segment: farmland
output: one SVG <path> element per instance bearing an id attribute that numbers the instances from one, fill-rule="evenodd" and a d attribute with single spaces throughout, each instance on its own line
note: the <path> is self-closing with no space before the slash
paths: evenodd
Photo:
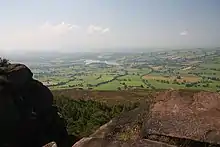
<path id="1" fill-rule="evenodd" d="M 89 53 L 59 54 L 53 57 L 47 58 L 35 59 L 34 63 L 39 63 L 37 64 L 27 64 L 31 61 L 21 61 L 28 65 L 32 69 L 35 78 L 41 81 L 51 89 L 77 89 L 102 90 L 106 91 L 117 90 L 148 89 L 196 89 L 212 91 L 220 91 L 220 52 L 219 47 L 215 49 L 201 49 L 181 50 L 159 51 L 155 52 L 129 53 Z"/>

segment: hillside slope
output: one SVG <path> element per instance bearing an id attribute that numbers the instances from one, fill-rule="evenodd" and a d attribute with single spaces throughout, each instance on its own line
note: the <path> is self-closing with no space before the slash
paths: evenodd
<path id="1" fill-rule="evenodd" d="M 189 147 L 194 146 L 220 146 L 220 117 L 219 113 L 220 101 L 220 95 L 217 93 L 200 91 L 194 91 L 178 90 L 180 91 L 170 90 L 171 91 L 156 92 L 150 101 L 143 103 L 137 108 L 129 112 L 127 112 L 113 119 L 108 123 L 101 127 L 94 133 L 88 137 L 83 139 L 76 143 L 73 147 L 107 146 L 112 147 L 121 147 L 150 146 L 154 147 L 161 146 L 167 147 L 168 146 L 185 146 Z"/>

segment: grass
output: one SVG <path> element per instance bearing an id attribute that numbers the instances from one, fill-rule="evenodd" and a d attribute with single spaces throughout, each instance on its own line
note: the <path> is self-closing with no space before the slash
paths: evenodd
<path id="1" fill-rule="evenodd" d="M 94 87 L 94 90 L 118 90 L 118 87 L 122 87 L 124 85 L 121 85 L 119 81 L 115 80 L 106 84 L 100 85 L 98 87 Z"/>
<path id="2" fill-rule="evenodd" d="M 139 69 L 141 70 L 137 72 L 142 75 L 144 74 L 147 74 L 151 72 L 151 69 L 149 68 L 142 68 L 144 69 Z"/>
<path id="3" fill-rule="evenodd" d="M 114 79 L 113 78 L 113 76 L 105 74 L 104 74 L 100 76 L 102 77 L 98 80 L 106 81 Z"/>
<path id="4" fill-rule="evenodd" d="M 185 85 L 171 84 L 173 83 L 167 84 L 169 83 L 164 83 L 158 82 L 155 80 L 150 79 L 149 81 L 148 79 L 148 83 L 155 87 L 157 88 L 155 89 L 169 89 L 173 88 L 174 89 L 178 89 L 185 88 Z"/>
<path id="5" fill-rule="evenodd" d="M 140 69 L 136 68 L 127 68 L 126 71 L 128 71 L 129 74 L 137 74 L 141 75 L 143 74 L 147 74 L 152 71 L 151 70 L 150 68 L 144 68 Z"/>
<path id="6" fill-rule="evenodd" d="M 188 74 L 188 72 L 192 71 L 190 66 L 188 67 L 187 67 L 183 69 L 176 70 L 176 72 L 179 72 L 181 74 Z"/>
<path id="7" fill-rule="evenodd" d="M 208 68 L 218 68 L 216 69 L 220 68 L 219 64 L 205 63 L 204 64 L 200 64 L 199 67 Z"/>
<path id="8" fill-rule="evenodd" d="M 190 82 L 196 82 L 200 80 L 202 78 L 195 76 L 191 75 L 185 76 L 181 76 L 181 79 L 177 79 L 177 77 L 173 76 L 168 77 L 159 75 L 147 75 L 143 76 L 143 79 L 152 80 L 159 80 L 174 81 L 175 79 L 179 82 L 185 82 L 183 81 Z"/>
<path id="9" fill-rule="evenodd" d="M 202 75 L 200 76 L 211 77 L 216 77 L 220 78 L 220 71 L 211 70 L 209 69 L 200 68 L 190 71 L 191 72 L 195 74 L 197 73 Z"/>
<path id="10" fill-rule="evenodd" d="M 141 81 L 125 81 L 127 82 L 123 82 L 128 86 L 140 86 L 145 84 Z"/>
<path id="11" fill-rule="evenodd" d="M 38 79 L 39 80 L 43 82 L 47 82 L 48 81 L 52 83 L 66 82 L 69 81 L 70 78 L 66 78 L 68 77 L 64 78 L 63 76 L 45 76 Z"/>
<path id="12" fill-rule="evenodd" d="M 114 77 L 110 75 L 102 74 L 100 76 L 101 76 L 101 78 L 98 78 L 98 77 L 96 78 L 97 79 L 89 80 L 89 81 L 86 81 L 86 83 L 91 84 L 91 85 L 96 85 L 96 84 L 102 83 L 102 82 L 109 81 L 109 80 L 112 80 Z M 98 78 L 98 79 L 97 78 Z"/>
<path id="13" fill-rule="evenodd" d="M 220 71 L 211 70 L 211 68 L 220 68 L 219 61 L 220 61 L 220 57 L 208 56 L 205 60 L 196 59 L 196 63 L 195 65 L 194 60 L 185 62 L 184 63 L 170 64 L 159 63 L 155 64 L 150 62 L 149 65 L 144 65 L 143 68 L 139 68 L 142 66 L 137 64 L 136 68 L 128 67 L 108 67 L 104 68 L 84 66 L 82 65 L 66 67 L 68 66 L 62 67 L 41 68 L 43 69 L 38 68 L 35 70 L 40 81 L 45 82 L 58 83 L 62 82 L 67 83 L 59 86 L 49 87 L 52 89 L 67 89 L 71 87 L 69 86 L 74 86 L 74 88 L 83 88 L 88 89 L 88 84 L 95 85 L 107 81 L 111 80 L 116 76 L 125 72 L 127 72 L 128 75 L 120 77 L 114 81 L 104 84 L 102 84 L 97 87 L 89 87 L 95 90 L 118 90 L 118 87 L 124 89 L 124 82 L 128 87 L 138 87 L 142 85 L 146 88 L 150 86 L 146 84 L 142 81 L 145 79 L 149 81 L 150 85 L 154 86 L 157 89 L 167 89 L 172 88 L 176 89 L 181 88 L 186 88 L 184 84 L 180 85 L 176 84 L 172 84 L 175 79 L 180 83 L 185 82 L 196 82 L 201 81 L 202 77 L 216 77 L 220 78 Z M 220 84 L 216 81 L 212 81 L 212 83 L 209 83 L 209 87 L 203 87 L 203 83 L 197 84 L 201 86 L 193 87 L 189 87 L 192 89 L 205 89 L 215 91 L 219 89 L 215 86 Z M 186 51 L 182 52 L 174 52 L 170 55 L 177 56 L 181 56 L 185 57 L 194 56 L 191 52 Z M 156 80 L 162 80 L 169 81 L 169 84 L 158 81 Z M 177 79 L 178 72 L 182 79 Z M 51 70 L 48 72 L 44 72 L 41 70 Z M 135 57 L 131 57 L 130 59 L 140 57 L 139 56 Z M 72 81 L 68 81 L 71 79 L 76 79 Z M 165 57 L 162 55 L 158 55 L 158 56 Z M 197 72 L 200 75 L 196 76 Z M 193 74 L 189 74 L 190 71 Z M 155 71 L 150 71 L 153 69 Z M 145 57 L 148 59 L 148 56 Z"/>
<path id="14" fill-rule="evenodd" d="M 142 80 L 140 76 L 141 75 L 137 76 L 139 75 L 128 75 L 124 76 L 117 79 L 120 80 L 121 83 L 124 83 L 128 86 L 139 86 L 143 85 L 144 86 L 145 85 Z"/>
<path id="15" fill-rule="evenodd" d="M 138 81 L 140 80 L 140 75 L 134 75 L 130 74 L 128 75 L 117 78 L 120 80 L 124 81 L 125 80 L 130 80 L 128 79 L 135 81 L 139 80 Z"/>
<path id="16" fill-rule="evenodd" d="M 158 76 L 165 75 L 163 73 L 155 72 L 151 72 L 151 73 L 147 75 Z"/>
<path id="17" fill-rule="evenodd" d="M 217 89 L 211 86 L 207 87 L 191 87 L 187 89 L 199 90 L 202 90 L 215 92 Z"/>
<path id="18" fill-rule="evenodd" d="M 74 80 L 75 81 L 71 81 L 67 83 L 67 85 L 71 85 L 84 84 L 85 82 L 86 81 L 82 81 Z"/>
<path id="19" fill-rule="evenodd" d="M 209 86 L 208 87 L 204 87 L 202 86 L 207 84 L 205 83 L 201 83 L 197 84 L 197 85 L 197 86 L 188 87 L 185 86 L 185 84 L 179 84 L 181 85 L 176 84 L 168 83 L 170 84 L 166 83 L 162 83 L 155 80 L 150 79 L 149 81 L 148 79 L 148 83 L 155 87 L 157 88 L 155 89 L 185 89 L 200 90 L 213 91 L 213 92 L 219 89 L 215 86 L 218 85 L 220 85 L 219 83 L 215 81 L 210 81 L 213 83 L 209 83 Z M 198 84 L 199 85 L 200 85 L 199 87 Z"/>

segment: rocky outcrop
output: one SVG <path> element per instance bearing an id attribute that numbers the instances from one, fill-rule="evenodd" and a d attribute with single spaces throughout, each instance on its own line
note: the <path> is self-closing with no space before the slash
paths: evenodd
<path id="1" fill-rule="evenodd" d="M 101 138 L 97 138 L 89 137 L 88 138 L 84 138 L 82 139 L 74 145 L 72 146 L 75 147 L 175 147 L 175 146 L 160 142 L 150 140 L 146 139 L 137 140 L 136 142 L 117 141 L 110 141 L 106 139 Z"/>
<path id="2" fill-rule="evenodd" d="M 220 94 L 218 93 L 201 91 L 173 90 L 162 92 L 156 93 L 152 99 L 147 99 L 146 102 L 141 103 L 140 107 L 125 113 L 113 119 L 109 122 L 101 127 L 91 135 L 82 139 L 74 144 L 73 147 L 157 147 L 194 146 L 220 146 Z M 63 121 L 57 113 L 57 109 L 52 106 L 53 96 L 49 89 L 41 83 L 31 77 L 34 75 L 31 72 L 25 65 L 17 64 L 10 64 L 5 67 L 0 67 L 1 78 L 0 81 L 1 86 L 0 89 L 4 92 L 1 96 L 1 107 L 0 115 L 3 121 L 1 121 L 1 131 L 4 135 L 0 141 L 11 141 L 12 136 L 14 141 L 22 146 L 29 144 L 33 146 L 33 142 L 37 142 L 34 145 L 47 143 L 52 140 L 56 141 L 57 146 L 63 146 L 60 144 L 66 144 L 66 138 L 68 138 L 64 123 Z M 11 114 L 7 114 L 9 111 L 7 103 L 10 98 L 12 98 L 17 101 L 10 101 L 10 104 L 16 105 L 16 118 L 17 122 L 5 119 L 8 116 L 15 117 Z M 10 95 L 13 93 L 5 90 L 5 88 L 13 91 L 16 90 L 16 95 Z M 56 146 L 55 142 L 45 145 L 51 147 Z M 18 129 L 9 131 L 12 127 L 18 125 Z M 17 120 L 17 112 L 20 116 Z M 39 123 L 35 127 L 34 123 Z M 26 137 L 26 141 L 22 139 Z M 7 84 L 12 87 L 7 87 Z M 4 138 L 11 138 L 8 140 Z"/>
<path id="3" fill-rule="evenodd" d="M 129 112 L 125 113 L 120 116 L 113 119 L 105 125 L 101 126 L 98 130 L 88 137 L 82 139 L 73 145 L 73 147 L 174 147 L 173 145 L 169 145 L 165 143 L 142 138 L 141 124 L 142 126 L 142 118 L 146 116 L 148 113 L 150 106 L 148 102 L 144 104 L 143 104 L 138 108 Z"/>
<path id="4" fill-rule="evenodd" d="M 185 92 L 173 91 L 169 91 L 158 95 L 158 101 L 153 105 L 148 118 L 145 122 L 145 126 L 144 127 L 145 131 L 145 135 L 163 135 L 173 137 L 189 139 L 197 141 L 206 142 L 216 144 L 220 144 L 220 94 L 216 93 L 208 92 L 198 92 L 193 94 Z"/>
<path id="5" fill-rule="evenodd" d="M 120 117 L 115 118 L 108 123 L 99 128 L 95 133 L 88 137 L 80 140 L 80 141 L 73 145 L 73 147 L 143 147 L 153 147 L 190 146 L 204 146 L 213 145 L 217 146 L 220 142 L 220 96 L 218 93 L 199 91 L 201 92 L 181 90 L 177 91 L 171 89 L 170 91 L 160 92 L 155 95 L 154 101 L 152 101 L 150 106 L 149 103 L 143 104 L 138 108 L 120 116 Z"/>
<path id="6" fill-rule="evenodd" d="M 13 83 L 11 84 L 16 87 L 22 87 L 24 84 L 32 79 L 33 74 L 30 69 L 25 66 L 26 65 L 20 64 L 10 64 L 4 67 L 0 67 L 0 73 L 2 77 L 3 75 L 7 76 L 7 80 Z"/>
<path id="7" fill-rule="evenodd" d="M 58 145 L 66 144 L 66 139 L 68 136 L 63 119 L 59 115 L 56 106 L 53 105 L 53 96 L 50 90 L 40 82 L 34 79 L 33 78 L 33 74 L 29 68 L 22 64 L 12 64 L 8 63 L 0 66 L 0 119 L 1 117 L 0 126 L 1 137 L 0 140 L 0 146 L 31 146 L 35 147 L 41 146 L 49 142 L 54 140 Z"/>

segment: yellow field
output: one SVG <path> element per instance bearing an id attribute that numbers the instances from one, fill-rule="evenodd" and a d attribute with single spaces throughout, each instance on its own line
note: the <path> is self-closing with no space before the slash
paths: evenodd
<path id="1" fill-rule="evenodd" d="M 185 82 L 183 81 L 190 82 L 196 82 L 200 80 L 200 78 L 195 76 L 181 76 L 181 79 L 177 79 L 175 76 L 169 77 L 162 76 L 156 75 L 147 75 L 143 76 L 144 79 L 148 79 L 159 80 L 174 81 L 175 79 L 179 82 Z"/>

